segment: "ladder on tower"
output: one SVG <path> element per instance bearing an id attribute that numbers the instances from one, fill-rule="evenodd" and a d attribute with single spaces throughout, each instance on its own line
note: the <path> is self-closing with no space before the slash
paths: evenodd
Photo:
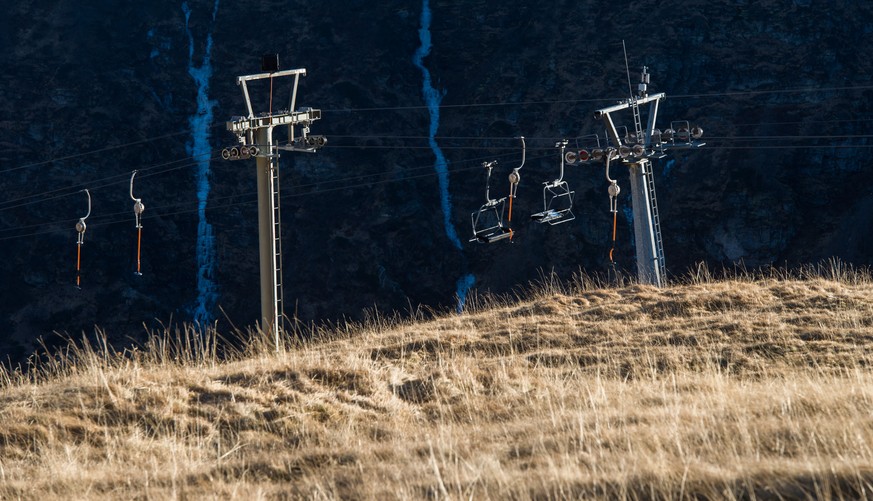
<path id="1" fill-rule="evenodd" d="M 281 227 L 280 192 L 280 185 L 278 155 L 271 159 L 270 169 L 274 218 L 273 239 L 273 249 L 275 264 L 274 270 L 275 278 L 275 283 L 276 317 L 274 320 L 277 330 L 281 323 L 284 317 L 284 313 L 283 302 L 284 302 L 282 272 L 282 250 Z"/>
<path id="2" fill-rule="evenodd" d="M 645 137 L 643 136 L 643 132 L 641 122 L 641 116 L 639 106 L 636 99 L 634 98 L 631 106 L 633 114 L 635 130 L 635 142 L 638 144 L 645 144 Z"/>
<path id="3" fill-rule="evenodd" d="M 659 212 L 654 182 L 653 170 L 650 162 L 644 162 L 645 176 L 650 204 L 653 230 L 655 243 L 656 263 L 659 273 L 658 286 L 662 286 L 666 285 L 666 273 L 665 260 L 662 235 L 660 224 Z"/>

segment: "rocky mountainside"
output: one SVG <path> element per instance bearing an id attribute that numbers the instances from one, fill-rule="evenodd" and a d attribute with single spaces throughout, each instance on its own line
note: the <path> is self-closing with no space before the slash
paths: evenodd
<path id="1" fill-rule="evenodd" d="M 569 168 L 566 178 L 576 193 L 576 220 L 553 228 L 525 223 L 542 204 L 541 183 L 556 176 L 555 141 L 603 131 L 590 112 L 628 94 L 620 41 L 626 41 L 631 72 L 646 64 L 652 75 L 652 91 L 668 93 L 658 125 L 686 118 L 704 127 L 708 146 L 660 161 L 655 168 L 668 268 L 679 275 L 697 261 L 729 265 L 799 264 L 836 256 L 861 266 L 873 262 L 873 174 L 867 162 L 873 101 L 871 62 L 862 49 L 871 42 L 873 4 L 837 1 L 824 10 L 807 1 L 632 2 L 622 5 L 561 1 L 546 5 L 512 1 L 432 2 L 428 6 L 431 49 L 421 60 L 442 100 L 436 141 L 448 160 L 448 199 L 443 201 L 428 136 L 432 120 L 423 95 L 423 73 L 413 58 L 422 45 L 422 3 L 338 1 L 318 8 L 307 2 L 158 2 L 125 5 L 99 0 L 88 5 L 62 0 L 20 3 L 6 9 L 9 28 L 0 33 L 4 71 L 0 77 L 0 230 L 2 287 L 0 291 L 0 352 L 16 360 L 31 350 L 37 338 L 55 331 L 75 334 L 101 325 L 113 339 L 142 338 L 146 326 L 191 320 L 198 301 L 199 165 L 192 158 L 197 133 L 215 153 L 233 140 L 223 122 L 244 110 L 235 76 L 258 72 L 261 54 L 278 51 L 283 68 L 306 67 L 297 104 L 325 110 L 312 132 L 327 135 L 330 144 L 316 155 L 287 154 L 282 157 L 282 211 L 286 309 L 307 321 L 360 316 L 364 308 L 403 309 L 411 305 L 451 307 L 461 277 L 471 273 L 479 290 L 508 291 L 550 269 L 563 277 L 581 268 L 592 273 L 607 271 L 611 219 L 602 168 Z M 244 327 L 259 316 L 254 162 L 211 161 L 205 216 L 215 238 L 211 277 L 218 293 L 212 317 Z M 516 205 L 517 235 L 511 245 L 468 244 L 470 212 L 484 202 L 482 160 L 499 159 L 494 191 L 505 195 L 507 173 L 519 159 L 517 134 L 528 137 L 528 156 Z M 136 236 L 127 180 L 138 168 L 137 194 L 146 204 L 143 235 L 143 277 L 134 276 Z M 75 222 L 86 210 L 83 188 L 91 190 L 94 205 L 83 251 L 82 291 L 75 288 Z M 621 268 L 634 269 L 631 220 L 619 217 L 617 261 Z M 623 209 L 630 205 L 626 173 L 619 171 Z M 456 227 L 462 249 L 451 240 L 445 221 Z M 269 100 L 262 91 L 255 98 L 266 111 Z M 287 87 L 275 92 L 287 100 Z"/>

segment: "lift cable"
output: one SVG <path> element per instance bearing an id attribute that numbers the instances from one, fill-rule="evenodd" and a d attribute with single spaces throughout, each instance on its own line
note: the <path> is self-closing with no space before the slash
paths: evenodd
<path id="1" fill-rule="evenodd" d="M 872 138 L 873 134 L 833 134 L 827 135 L 823 134 L 815 135 L 763 135 L 741 136 L 734 135 L 724 136 L 715 136 L 707 133 L 707 140 L 714 139 L 734 139 L 739 140 L 770 139 L 829 139 L 852 138 Z M 353 135 L 338 136 L 330 135 L 331 139 L 341 138 L 370 140 L 377 139 L 408 140 L 429 140 L 429 136 L 395 136 L 388 134 L 378 135 L 357 136 Z M 482 137 L 446 136 L 441 136 L 434 139 L 442 141 L 493 141 L 502 140 L 507 141 L 517 139 L 517 137 L 503 136 Z M 524 136 L 529 140 L 554 141 L 555 137 L 534 137 Z M 568 138 L 572 141 L 583 139 L 591 136 L 591 134 Z M 493 147 L 500 150 L 509 147 Z M 771 123 L 765 125 L 777 125 L 781 123 Z M 337 147 L 332 144 L 326 147 Z M 544 147 L 540 149 L 546 150 L 551 149 Z M 484 145 L 480 148 L 489 148 Z"/>
<path id="2" fill-rule="evenodd" d="M 38 162 L 0 170 L 0 175 L 20 170 L 47 165 L 53 163 L 79 158 L 91 155 L 149 143 L 160 140 L 183 135 L 191 134 L 191 130 L 179 132 L 145 138 L 130 142 L 87 151 L 49 159 Z M 210 127 L 215 128 L 224 127 L 224 124 L 217 124 Z"/>
<path id="3" fill-rule="evenodd" d="M 694 94 L 671 94 L 669 99 L 684 99 L 722 97 L 733 97 L 754 95 L 825 92 L 865 90 L 873 90 L 873 85 L 859 85 L 857 86 L 823 87 L 812 87 L 789 89 L 756 90 L 740 91 L 730 91 Z M 537 106 L 553 104 L 567 104 L 601 102 L 608 102 L 613 103 L 627 98 L 624 97 L 618 98 L 555 100 L 508 102 L 441 104 L 438 108 L 443 109 L 488 107 L 515 106 Z M 413 106 L 385 107 L 350 108 L 321 109 L 323 112 L 344 113 L 394 111 L 413 111 L 430 109 L 425 105 L 417 105 Z"/>
<path id="4" fill-rule="evenodd" d="M 34 198 L 41 198 L 35 202 L 41 202 L 53 199 L 70 196 L 79 191 L 69 191 L 77 189 L 77 187 L 66 187 L 25 196 L 0 202 L 0 211 L 11 209 L 27 205 L 34 202 L 15 203 Z M 148 177 L 173 171 L 196 165 L 199 162 L 191 162 L 192 158 L 198 158 L 195 156 L 139 168 L 140 177 Z M 81 184 L 78 186 L 91 185 L 110 186 L 116 184 L 120 184 L 126 181 L 129 172 L 126 172 L 92 180 Z M 176 166 L 155 172 L 149 172 L 162 167 L 168 167 L 182 162 L 188 162 L 183 165 Z M 211 153 L 199 156 L 211 156 L 210 161 L 219 158 Z M 67 192 L 50 198 L 44 197 L 61 192 Z"/>
<path id="5" fill-rule="evenodd" d="M 78 192 L 76 187 L 67 187 L 28 195 L 14 199 L 0 202 L 0 212 L 33 204 L 70 196 Z M 191 162 L 192 158 L 199 158 L 186 156 L 186 158 L 144 167 L 138 169 L 140 178 L 153 176 L 197 165 L 200 162 Z M 81 183 L 79 186 L 90 185 L 93 189 L 120 184 L 127 181 L 128 173 L 122 173 Z M 493 151 L 504 149 L 508 151 L 511 147 L 473 147 L 464 149 Z M 383 149 L 431 149 L 427 147 L 415 148 L 399 146 L 395 147 L 379 147 Z M 211 152 L 206 154 L 201 154 L 200 157 L 210 156 L 209 160 L 219 160 L 221 155 L 216 155 Z M 154 169 L 173 165 L 182 162 L 187 163 L 155 172 L 148 172 Z M 333 148 L 346 148 L 355 149 L 368 148 L 361 146 L 329 146 Z M 31 199 L 38 199 L 27 202 L 23 201 Z M 433 167 L 430 165 L 422 168 Z M 452 149 L 450 146 L 445 149 Z M 60 193 L 54 196 L 47 196 Z M 543 151 L 548 150 L 543 147 Z"/>
<path id="6" fill-rule="evenodd" d="M 731 91 L 695 94 L 679 94 L 671 95 L 670 99 L 682 99 L 774 94 L 824 92 L 867 90 L 873 89 L 873 85 L 858 85 L 856 86 L 824 87 L 813 87 L 786 89 Z M 190 129 L 173 133 L 145 138 L 130 142 L 45 160 L 6 169 L 0 171 L 0 175 L 29 168 L 47 165 L 53 163 L 144 144 L 168 138 L 191 134 Z M 588 99 L 537 101 L 479 103 L 441 104 L 440 109 L 535 105 L 585 103 L 592 102 L 614 102 L 623 98 L 613 99 Z M 424 110 L 429 108 L 424 105 L 415 106 L 323 109 L 324 112 L 358 112 L 381 111 Z M 225 124 L 220 123 L 210 126 L 210 129 L 224 128 Z"/>
<path id="7" fill-rule="evenodd" d="M 80 191 L 79 186 L 91 186 L 92 190 L 115 185 L 126 182 L 128 173 L 123 173 L 85 182 L 75 187 L 67 187 L 32 194 L 6 201 L 0 203 L 0 212 L 75 195 Z M 816 136 L 773 136 L 709 137 L 708 141 L 753 141 L 759 139 L 775 140 L 842 139 L 873 139 L 873 135 L 818 135 Z M 192 156 L 186 158 L 148 166 L 138 169 L 140 178 L 155 176 L 197 165 L 198 162 L 191 162 Z M 709 149 L 795 149 L 799 147 L 788 145 L 741 145 L 710 143 Z M 361 149 L 430 149 L 430 147 L 351 145 L 330 145 L 326 148 Z M 873 145 L 861 144 L 837 144 L 835 145 L 812 145 L 808 147 L 842 149 L 869 148 Z M 479 147 L 459 147 L 443 146 L 444 149 L 474 150 L 493 151 L 514 149 L 509 146 Z M 329 182 L 337 182 L 357 178 L 353 177 L 322 181 L 318 183 Z M 209 161 L 221 158 L 211 152 L 200 156 L 210 156 Z M 518 139 L 513 137 L 495 137 L 490 139 L 511 140 Z M 536 151 L 548 151 L 552 148 L 527 148 Z M 380 173 L 361 176 L 363 177 L 383 175 Z M 172 166 L 181 162 L 187 163 Z M 154 171 L 163 167 L 167 168 Z M 427 168 L 432 166 L 420 167 Z"/>
<path id="8" fill-rule="evenodd" d="M 29 195 L 6 202 L 11 203 L 23 200 L 36 199 L 4 207 L 0 205 L 0 212 L 10 209 L 18 208 L 74 195 L 80 191 L 68 191 L 77 188 L 63 188 Z M 87 182 L 78 186 L 90 185 L 92 190 L 116 185 L 127 181 L 127 173 L 125 173 Z M 140 178 L 149 177 L 197 165 L 198 162 L 190 162 L 183 165 L 144 174 L 142 173 L 153 168 L 172 164 L 178 161 L 145 168 L 138 169 Z M 384 175 L 386 171 L 372 174 L 359 175 L 316 182 L 310 185 L 313 186 L 325 183 L 362 179 Z M 433 168 L 432 163 L 422 166 L 407 169 L 412 171 Z M 455 163 L 476 162 L 485 158 L 491 158 L 492 156 L 457 161 Z M 210 153 L 210 160 L 217 160 L 221 156 Z M 46 196 L 59 192 L 67 192 L 51 196 Z M 496 156 L 509 156 L 511 153 Z M 100 184 L 103 180 L 108 182 Z M 492 151 L 492 148 L 485 148 Z"/>
<path id="9" fill-rule="evenodd" d="M 359 188 L 367 188 L 377 185 L 406 181 L 430 177 L 436 174 L 430 173 L 385 180 L 313 190 L 301 193 L 283 193 L 284 198 L 293 198 Z M 199 209 L 185 209 L 168 213 L 154 213 L 163 209 L 181 206 L 178 204 L 152 208 L 153 215 L 142 218 L 149 219 L 191 213 L 197 213 Z M 49 229 L 43 231 L 0 237 L 0 241 L 46 234 L 55 233 L 58 229 Z M 6 232 L 24 229 L 58 226 L 66 223 L 62 220 L 23 227 L 5 229 L 0 232 Z M 255 203 L 256 199 L 252 200 L 207 206 L 206 210 L 211 210 Z M 91 226 L 104 226 L 126 221 L 128 219 L 118 219 L 106 222 L 92 223 Z M 254 192 L 242 194 L 237 194 L 219 198 L 214 200 L 237 198 L 257 194 Z M 460 172 L 478 169 L 478 166 L 453 169 L 452 172 Z M 323 182 L 292 186 L 290 190 L 302 187 L 323 184 Z M 116 213 L 92 218 L 98 220 L 122 214 Z M 544 156 L 535 158 L 548 158 Z M 194 205 L 197 202 L 189 202 Z M 428 168 L 432 168 L 431 164 Z"/>
<path id="10" fill-rule="evenodd" d="M 358 188 L 430 177 L 433 173 L 419 175 L 352 185 L 347 185 L 325 189 L 308 191 L 304 193 L 283 194 L 288 198 L 294 198 Z M 4 241 L 54 233 L 58 231 L 57 226 L 67 223 L 60 221 L 55 221 L 27 227 L 13 228 L 0 231 L 1 232 L 27 228 L 54 226 L 57 228 L 31 233 L 0 237 L 0 241 Z M 796 146 L 706 146 L 711 149 L 735 149 L 744 150 L 767 149 L 797 149 Z M 247 201 L 207 206 L 206 210 L 212 210 L 256 203 L 257 199 Z M 183 214 L 196 213 L 199 209 L 187 209 L 170 213 L 156 214 L 143 218 L 148 219 L 173 216 Z M 809 147 L 826 148 L 873 148 L 873 145 L 848 146 L 844 145 L 811 146 Z M 114 221 L 95 223 L 91 226 L 104 226 L 123 222 L 128 219 L 119 219 Z M 451 172 L 461 172 L 481 168 L 478 166 L 455 169 Z M 333 181 L 323 181 L 300 186 L 310 186 Z M 551 157 L 545 155 L 527 160 L 537 160 Z M 245 194 L 233 196 L 235 197 L 246 195 Z M 432 169 L 432 164 L 427 167 Z M 290 188 L 297 188 L 297 185 Z M 155 211 L 161 208 L 154 208 Z"/>

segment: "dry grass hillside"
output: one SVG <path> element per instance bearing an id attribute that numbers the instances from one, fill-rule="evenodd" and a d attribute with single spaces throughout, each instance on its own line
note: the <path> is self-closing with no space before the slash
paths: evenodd
<path id="1" fill-rule="evenodd" d="M 318 332 L 318 341 L 286 344 L 278 356 L 263 337 L 219 361 L 212 336 L 199 340 L 180 331 L 156 337 L 150 346 L 121 353 L 93 345 L 68 350 L 26 372 L 10 371 L 0 373 L 0 498 L 151 499 L 181 498 L 242 499 L 277 498 L 352 499 L 575 499 L 579 498 L 682 499 L 848 499 L 873 497 L 873 281 L 866 273 L 836 273 L 830 275 L 693 280 L 661 290 L 646 286 L 603 288 L 581 282 L 566 287 L 547 285 L 524 300 L 484 300 L 469 313 L 414 320 L 379 320 Z"/>

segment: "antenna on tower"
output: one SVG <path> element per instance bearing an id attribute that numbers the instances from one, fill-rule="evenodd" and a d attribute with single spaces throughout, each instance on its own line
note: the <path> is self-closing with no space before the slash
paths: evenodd
<path id="1" fill-rule="evenodd" d="M 137 268 L 135 275 L 140 276 L 142 275 L 141 270 L 141 240 L 142 230 L 141 217 L 145 208 L 140 198 L 136 198 L 133 193 L 134 179 L 138 171 L 134 169 L 130 181 L 130 197 L 135 202 L 133 208 L 135 216 L 135 226 L 137 230 Z"/>
<path id="2" fill-rule="evenodd" d="M 633 99 L 633 92 L 630 77 L 629 67 L 628 62 L 625 40 L 623 38 L 622 44 L 624 59 L 626 70 L 627 80 L 629 92 L 629 97 Z"/>
<path id="3" fill-rule="evenodd" d="M 80 218 L 75 227 L 78 233 L 77 242 L 77 263 L 76 270 L 77 274 L 76 279 L 76 285 L 78 289 L 81 289 L 80 285 L 81 283 L 81 248 L 84 242 L 84 235 L 87 228 L 85 221 L 91 214 L 91 197 L 88 189 L 80 190 L 83 191 L 87 197 L 88 209 L 86 215 Z"/>

